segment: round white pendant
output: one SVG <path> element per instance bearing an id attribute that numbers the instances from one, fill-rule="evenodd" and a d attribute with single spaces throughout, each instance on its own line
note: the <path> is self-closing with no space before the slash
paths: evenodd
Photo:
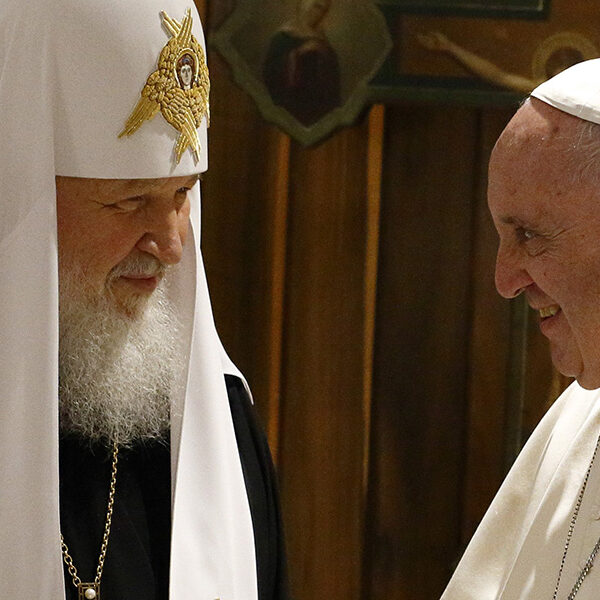
<path id="1" fill-rule="evenodd" d="M 85 598 L 88 600 L 94 600 L 96 597 L 96 591 L 92 588 L 88 588 L 84 593 Z"/>

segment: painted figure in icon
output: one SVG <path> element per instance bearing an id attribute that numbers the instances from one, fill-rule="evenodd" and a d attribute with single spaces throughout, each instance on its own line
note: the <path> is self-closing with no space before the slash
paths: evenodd
<path id="1" fill-rule="evenodd" d="M 189 90 L 191 89 L 194 78 L 195 65 L 193 57 L 189 54 L 184 54 L 179 60 L 177 64 L 177 73 L 180 86 L 185 90 Z"/>
<path id="2" fill-rule="evenodd" d="M 562 32 L 548 38 L 541 43 L 534 57 L 533 64 L 533 77 L 526 77 L 518 74 L 506 72 L 495 64 L 456 43 L 440 32 L 434 31 L 417 36 L 418 42 L 428 50 L 445 53 L 451 56 L 459 63 L 478 77 L 490 83 L 516 91 L 520 93 L 528 94 L 540 84 L 575 64 L 598 55 L 594 46 L 586 37 L 570 32 Z"/>
<path id="3" fill-rule="evenodd" d="M 272 37 L 265 60 L 263 71 L 264 81 L 275 104 L 284 108 L 306 127 L 315 123 L 341 104 L 340 91 L 340 67 L 336 53 L 327 39 L 323 25 L 331 6 L 331 0 L 298 0 L 296 17 L 277 31 Z"/>

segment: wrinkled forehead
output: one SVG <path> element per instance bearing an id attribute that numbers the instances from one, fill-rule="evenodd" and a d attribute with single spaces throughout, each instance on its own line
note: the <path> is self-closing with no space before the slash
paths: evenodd
<path id="1" fill-rule="evenodd" d="M 577 142 L 578 128 L 581 123 L 580 119 L 556 109 L 534 98 L 530 98 L 516 113 L 500 136 L 493 150 L 490 163 L 490 169 L 501 159 L 510 162 L 511 157 L 516 161 L 537 161 L 542 159 L 547 160 L 558 160 L 565 151 L 572 150 Z"/>

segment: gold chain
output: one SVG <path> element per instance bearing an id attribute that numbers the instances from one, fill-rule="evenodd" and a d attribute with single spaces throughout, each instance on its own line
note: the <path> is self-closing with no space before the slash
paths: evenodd
<path id="1" fill-rule="evenodd" d="M 118 457 L 118 445 L 114 443 L 113 448 L 111 477 L 106 519 L 102 543 L 94 583 L 99 586 L 102 574 L 107 551 L 111 527 L 115 493 Z M 62 534 L 61 532 L 60 539 L 62 552 L 64 561 L 72 578 L 73 584 L 79 588 L 82 583 L 72 559 Z"/>

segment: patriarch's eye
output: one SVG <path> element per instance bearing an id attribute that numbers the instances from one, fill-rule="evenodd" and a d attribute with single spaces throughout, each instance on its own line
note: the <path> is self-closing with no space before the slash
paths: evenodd
<path id="1" fill-rule="evenodd" d="M 122 212 L 130 212 L 135 210 L 139 208 L 145 201 L 143 197 L 139 196 L 137 197 L 127 198 L 111 204 L 106 205 L 106 207 Z"/>

